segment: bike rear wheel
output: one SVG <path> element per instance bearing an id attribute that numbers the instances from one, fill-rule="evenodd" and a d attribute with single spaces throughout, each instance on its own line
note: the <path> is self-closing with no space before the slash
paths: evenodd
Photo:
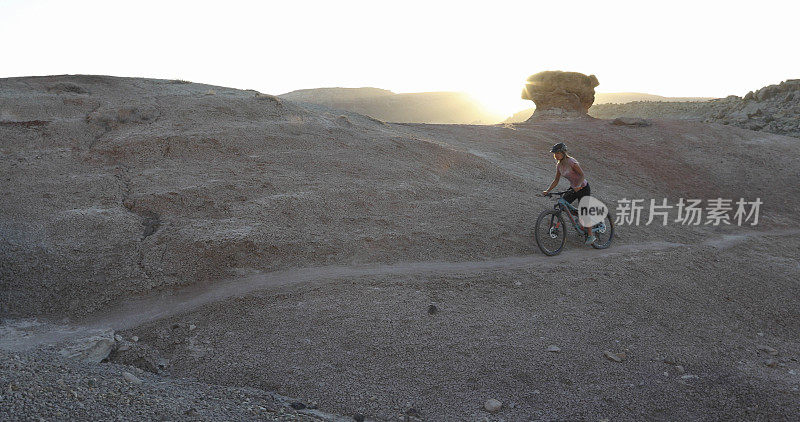
<path id="1" fill-rule="evenodd" d="M 598 228 L 598 225 L 594 226 L 593 233 L 597 239 L 591 246 L 597 249 L 604 249 L 609 247 L 612 241 L 614 234 L 613 216 L 609 213 L 604 219 L 602 223 L 602 226 Z"/>
<path id="2" fill-rule="evenodd" d="M 541 212 L 537 219 L 534 231 L 535 238 L 538 246 L 543 253 L 549 256 L 557 255 L 562 249 L 566 240 L 566 231 L 567 229 L 560 211 L 554 210 L 548 210 Z"/>

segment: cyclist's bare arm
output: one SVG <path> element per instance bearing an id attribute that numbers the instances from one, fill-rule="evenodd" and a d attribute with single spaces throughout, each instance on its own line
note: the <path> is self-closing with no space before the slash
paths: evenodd
<path id="1" fill-rule="evenodd" d="M 542 195 L 546 195 L 553 189 L 557 186 L 561 176 L 559 171 L 557 171 L 554 180 L 551 184 L 548 189 L 542 192 Z"/>

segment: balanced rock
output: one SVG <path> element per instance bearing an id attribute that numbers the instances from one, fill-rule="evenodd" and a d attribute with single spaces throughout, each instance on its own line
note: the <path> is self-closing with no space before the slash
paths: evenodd
<path id="1" fill-rule="evenodd" d="M 551 71 L 543 71 L 528 77 L 521 96 L 522 99 L 532 100 L 536 106 L 533 117 L 540 115 L 577 116 L 586 116 L 595 98 L 594 88 L 600 84 L 595 75 L 586 75 L 575 72 Z"/>

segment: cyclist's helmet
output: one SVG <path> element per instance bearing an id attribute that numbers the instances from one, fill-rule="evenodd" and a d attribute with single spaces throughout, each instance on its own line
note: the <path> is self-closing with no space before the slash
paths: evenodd
<path id="1" fill-rule="evenodd" d="M 550 153 L 556 153 L 560 152 L 564 153 L 568 150 L 566 146 L 563 142 L 560 142 L 552 146 Z"/>

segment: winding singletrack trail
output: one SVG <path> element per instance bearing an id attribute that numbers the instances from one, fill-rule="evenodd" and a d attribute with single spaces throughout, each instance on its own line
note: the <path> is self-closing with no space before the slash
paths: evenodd
<path id="1" fill-rule="evenodd" d="M 236 297 L 241 297 L 259 291 L 309 283 L 323 283 L 341 279 L 375 276 L 432 275 L 457 274 L 464 275 L 490 271 L 557 267 L 580 259 L 612 257 L 634 253 L 651 252 L 682 247 L 710 247 L 725 249 L 736 246 L 753 237 L 772 236 L 791 236 L 800 233 L 799 229 L 778 231 L 752 231 L 739 234 L 727 234 L 696 244 L 688 244 L 668 242 L 649 242 L 623 245 L 604 250 L 581 248 L 567 249 L 558 256 L 529 255 L 477 261 L 448 262 L 438 261 L 404 262 L 398 263 L 355 266 L 327 266 L 296 268 L 264 273 L 257 272 L 202 286 L 196 286 L 142 296 L 124 301 L 115 307 L 81 321 L 68 325 L 56 325 L 26 322 L 14 326 L 14 321 L 7 321 L 4 327 L 0 327 L 0 349 L 22 350 L 44 344 L 51 344 L 107 329 L 120 330 L 128 329 L 150 322 L 187 312 L 205 305 Z M 18 331 L 21 326 L 24 332 Z"/>

